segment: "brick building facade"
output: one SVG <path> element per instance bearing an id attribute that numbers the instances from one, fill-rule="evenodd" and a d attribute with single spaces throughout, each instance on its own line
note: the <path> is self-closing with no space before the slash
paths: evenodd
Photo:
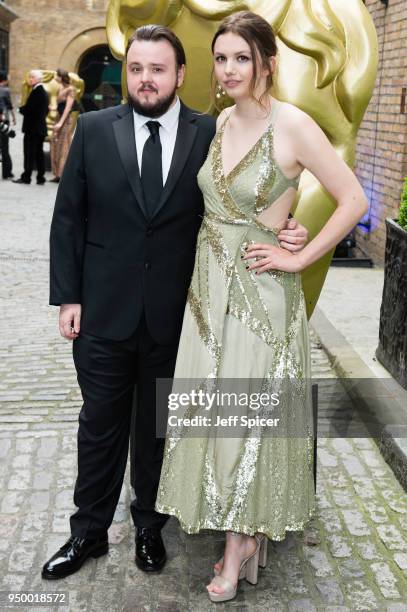
<path id="1" fill-rule="evenodd" d="M 12 34 L 10 42 L 10 59 L 9 66 L 10 86 L 17 99 L 20 93 L 20 86 L 26 72 L 31 68 L 54 69 L 61 67 L 69 71 L 77 72 L 81 60 L 86 52 L 93 48 L 107 45 L 105 26 L 106 14 L 108 0 L 35 0 L 7 0 L 8 5 L 20 16 L 12 28 Z"/>
<path id="2" fill-rule="evenodd" d="M 397 218 L 401 194 L 403 177 L 407 176 L 407 102 L 406 98 L 407 80 L 407 0 L 389 0 L 388 7 L 379 0 L 366 0 L 366 5 L 375 23 L 379 44 L 379 64 L 375 90 L 359 132 L 356 159 L 356 173 L 364 188 L 369 200 L 370 208 L 366 221 L 366 227 L 360 226 L 357 230 L 357 245 L 378 264 L 383 262 L 386 234 L 384 221 L 386 217 Z"/>

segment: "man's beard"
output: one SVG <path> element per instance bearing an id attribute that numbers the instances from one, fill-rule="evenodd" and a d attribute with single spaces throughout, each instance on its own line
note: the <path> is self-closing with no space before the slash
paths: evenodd
<path id="1" fill-rule="evenodd" d="M 176 96 L 177 88 L 175 88 L 169 95 L 164 98 L 159 98 L 154 104 L 148 103 L 144 103 L 144 104 L 137 99 L 132 96 L 127 89 L 127 93 L 128 103 L 133 110 L 138 114 L 152 118 L 157 118 L 165 114 L 172 104 Z"/>

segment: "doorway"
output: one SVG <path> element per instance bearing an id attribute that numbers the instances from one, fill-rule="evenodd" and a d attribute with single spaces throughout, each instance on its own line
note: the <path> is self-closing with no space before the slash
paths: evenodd
<path id="1" fill-rule="evenodd" d="M 85 52 L 80 61 L 78 71 L 79 76 L 84 80 L 85 84 L 84 94 L 81 100 L 81 112 L 87 112 L 93 110 L 98 110 L 120 104 L 122 98 L 121 87 L 121 74 L 122 66 L 121 62 L 115 59 L 107 45 L 98 45 Z"/>

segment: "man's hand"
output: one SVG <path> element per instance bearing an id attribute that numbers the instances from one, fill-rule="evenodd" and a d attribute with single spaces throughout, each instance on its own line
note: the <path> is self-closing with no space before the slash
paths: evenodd
<path id="1" fill-rule="evenodd" d="M 72 340 L 78 337 L 80 331 L 81 309 L 81 304 L 63 304 L 60 306 L 59 321 L 59 328 L 61 336 L 68 340 Z"/>
<path id="2" fill-rule="evenodd" d="M 280 246 L 285 249 L 294 253 L 302 250 L 308 241 L 308 230 L 303 226 L 298 223 L 299 222 L 292 218 L 288 220 L 285 230 L 284 228 L 278 235 L 278 239 L 280 242 Z"/>

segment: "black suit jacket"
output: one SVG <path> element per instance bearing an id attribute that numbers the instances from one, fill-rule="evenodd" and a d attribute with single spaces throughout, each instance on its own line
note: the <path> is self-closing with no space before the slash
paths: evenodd
<path id="1" fill-rule="evenodd" d="M 50 304 L 82 303 L 81 331 L 108 339 L 121 340 L 130 337 L 135 332 L 144 307 L 149 330 L 154 339 L 163 345 L 176 341 L 180 333 L 188 288 L 193 270 L 197 234 L 202 220 L 203 198 L 197 183 L 197 174 L 206 159 L 210 143 L 215 133 L 215 119 L 195 112 L 182 105 L 174 153 L 170 170 L 157 211 L 150 220 L 147 215 L 139 173 L 134 131 L 133 112 L 127 105 L 86 113 L 80 117 L 58 190 L 51 228 L 50 243 Z"/>
<path id="2" fill-rule="evenodd" d="M 45 138 L 47 134 L 46 118 L 48 113 L 49 100 L 48 95 L 42 85 L 39 85 L 33 89 L 27 99 L 26 104 L 19 109 L 24 116 L 22 128 L 23 133 L 44 137 Z"/>

